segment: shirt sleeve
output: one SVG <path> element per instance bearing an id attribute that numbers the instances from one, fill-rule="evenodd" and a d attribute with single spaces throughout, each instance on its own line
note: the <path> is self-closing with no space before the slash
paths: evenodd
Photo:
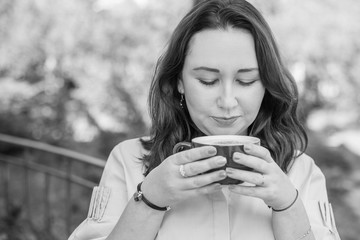
<path id="1" fill-rule="evenodd" d="M 331 204 L 329 203 L 328 199 L 325 176 L 317 165 L 315 164 L 313 159 L 307 156 L 303 163 L 302 172 L 303 177 L 306 176 L 301 185 L 299 190 L 307 212 L 310 222 L 312 230 L 316 239 L 317 240 L 340 240 L 340 238 L 336 226 Z"/>
<path id="2" fill-rule="evenodd" d="M 134 156 L 138 155 L 130 150 L 137 150 L 131 142 L 127 141 L 116 146 L 112 151 L 109 156 L 102 175 L 99 185 L 93 189 L 88 215 L 86 219 L 76 228 L 69 238 L 69 240 L 103 240 L 108 236 L 116 224 L 132 195 L 136 181 L 141 181 L 142 176 L 140 168 L 141 165 L 139 160 Z M 124 161 L 126 157 L 127 162 Z M 135 158 L 138 162 L 134 161 Z"/>

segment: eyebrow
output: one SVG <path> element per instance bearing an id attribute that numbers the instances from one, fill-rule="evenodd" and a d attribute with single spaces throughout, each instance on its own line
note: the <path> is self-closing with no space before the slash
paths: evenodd
<path id="1" fill-rule="evenodd" d="M 201 66 L 202 67 L 197 67 L 192 70 L 198 71 L 196 70 L 203 70 L 213 72 L 220 73 L 220 71 L 218 69 L 212 68 Z M 258 68 L 242 68 L 244 69 L 240 69 L 236 72 L 238 73 L 241 73 L 254 71 L 258 71 Z"/>
<path id="2" fill-rule="evenodd" d="M 195 71 L 199 70 L 203 70 L 213 72 L 219 73 L 220 71 L 217 69 L 205 67 L 201 66 L 201 67 L 194 68 L 193 70 L 197 70 Z"/>
<path id="3" fill-rule="evenodd" d="M 236 72 L 240 73 L 247 72 L 258 71 L 258 68 L 243 68 L 245 69 L 240 69 Z"/>

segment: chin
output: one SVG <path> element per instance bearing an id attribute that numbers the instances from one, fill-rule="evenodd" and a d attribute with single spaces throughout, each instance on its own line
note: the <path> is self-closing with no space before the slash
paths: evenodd
<path id="1" fill-rule="evenodd" d="M 206 135 L 247 135 L 247 130 L 243 131 L 238 131 L 230 129 L 220 129 L 218 130 L 212 131 L 208 134 Z"/>

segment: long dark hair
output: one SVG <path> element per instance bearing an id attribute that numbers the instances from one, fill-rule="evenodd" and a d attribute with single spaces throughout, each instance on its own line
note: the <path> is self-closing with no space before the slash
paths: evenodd
<path id="1" fill-rule="evenodd" d="M 167 49 L 158 60 L 150 89 L 149 100 L 149 106 L 152 123 L 150 140 L 142 140 L 142 146 L 150 152 L 142 158 L 146 167 L 146 175 L 172 153 L 173 146 L 180 141 L 189 141 L 196 136 L 203 135 L 192 121 L 186 108 L 181 108 L 179 103 L 181 96 L 177 89 L 178 78 L 180 78 L 190 39 L 198 32 L 207 29 L 225 29 L 229 28 L 246 29 L 252 34 L 255 44 L 255 49 L 259 68 L 260 78 L 266 90 L 259 112 L 255 120 L 249 127 L 249 135 L 255 136 L 261 139 L 262 145 L 268 149 L 274 159 L 284 172 L 288 171 L 289 164 L 293 158 L 304 152 L 307 146 L 307 136 L 303 127 L 299 121 L 297 115 L 298 92 L 293 78 L 282 62 L 280 55 L 270 28 L 258 10 L 244 0 L 210 0 L 201 2 L 190 10 L 178 25 L 171 36 Z"/>

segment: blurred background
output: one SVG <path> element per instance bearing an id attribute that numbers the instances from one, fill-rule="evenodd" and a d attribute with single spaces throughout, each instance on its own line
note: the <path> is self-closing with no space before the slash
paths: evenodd
<path id="1" fill-rule="evenodd" d="M 68 235 L 86 216 L 92 188 L 99 180 L 104 163 L 112 148 L 121 140 L 147 135 L 150 123 L 146 105 L 148 89 L 157 59 L 164 49 L 172 31 L 180 19 L 196 1 L 192 0 L 25 0 L 0 0 L 0 240 L 35 239 L 66 239 Z M 333 206 L 339 232 L 343 240 L 357 240 L 360 233 L 360 111 L 360 24 L 360 2 L 356 0 L 328 0 L 318 1 L 274 0 L 270 1 L 252 0 L 253 4 L 263 13 L 272 28 L 285 61 L 297 81 L 301 95 L 299 111 L 309 134 L 310 141 L 307 153 L 314 158 L 326 176 L 330 202 Z"/>

